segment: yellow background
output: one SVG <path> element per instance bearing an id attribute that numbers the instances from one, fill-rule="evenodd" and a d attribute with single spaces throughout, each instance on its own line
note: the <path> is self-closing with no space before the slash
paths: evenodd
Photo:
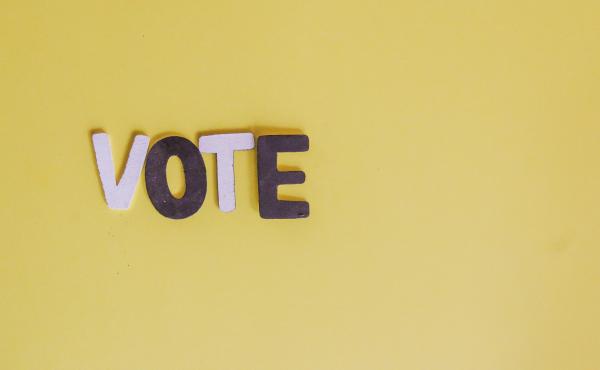
<path id="1" fill-rule="evenodd" d="M 362 370 L 413 369 L 471 370 L 600 369 L 600 48 L 599 4 L 596 0 L 556 1 L 423 1 L 260 0 L 254 1 L 46 1 L 0 0 L 0 121 L 2 178 L 0 192 L 0 370 L 49 369 L 147 370 L 151 369 Z M 214 156 L 205 155 L 209 183 L 206 201 L 198 214 L 179 222 L 163 218 L 149 203 L 142 176 L 130 211 L 110 211 L 104 202 L 89 136 L 94 129 L 109 133 L 117 166 L 121 168 L 134 133 L 144 132 L 154 140 L 171 133 L 194 140 L 205 133 L 249 130 L 257 134 L 306 133 L 311 139 L 310 152 L 281 155 L 281 166 L 302 168 L 307 174 L 307 184 L 281 187 L 282 194 L 307 199 L 312 207 L 309 220 L 263 220 L 258 215 L 255 151 L 236 154 L 237 210 L 229 215 L 218 211 Z"/>

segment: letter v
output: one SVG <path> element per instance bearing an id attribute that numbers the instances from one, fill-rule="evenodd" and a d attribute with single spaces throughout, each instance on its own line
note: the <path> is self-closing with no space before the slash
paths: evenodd
<path id="1" fill-rule="evenodd" d="M 149 143 L 149 137 L 144 135 L 136 135 L 128 156 L 125 169 L 118 184 L 117 184 L 109 137 L 106 133 L 97 133 L 92 135 L 92 139 L 96 158 L 97 166 L 105 197 L 108 207 L 112 209 L 128 209 L 135 191 L 146 156 Z"/>

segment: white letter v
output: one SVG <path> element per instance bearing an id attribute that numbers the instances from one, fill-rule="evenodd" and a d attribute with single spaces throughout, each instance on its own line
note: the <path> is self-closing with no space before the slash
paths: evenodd
<path id="1" fill-rule="evenodd" d="M 97 133 L 92 135 L 92 139 L 95 153 L 98 170 L 104 192 L 105 198 L 109 208 L 114 209 L 128 209 L 135 191 L 146 156 L 149 143 L 149 137 L 144 135 L 136 135 L 127 160 L 125 169 L 118 184 L 117 185 L 109 138 L 106 133 Z"/>

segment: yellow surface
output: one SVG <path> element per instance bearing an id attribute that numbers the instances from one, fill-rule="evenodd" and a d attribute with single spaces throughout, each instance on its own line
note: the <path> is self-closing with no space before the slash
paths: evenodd
<path id="1" fill-rule="evenodd" d="M 154 369 L 359 370 L 415 369 L 467 370 L 600 369 L 600 5 L 599 1 L 420 1 L 274 1 L 46 1 L 0 0 L 0 118 L 2 181 L 0 187 L 0 370 L 47 369 L 150 370 Z M 89 134 L 97 128 L 110 134 L 119 168 L 134 133 L 145 132 L 155 141 L 166 134 L 179 134 L 195 141 L 201 133 L 250 130 L 256 134 L 302 132 L 311 137 L 310 152 L 281 155 L 281 165 L 306 170 L 307 184 L 283 187 L 281 193 L 310 201 L 311 218 L 293 221 L 264 221 L 258 215 L 255 152 L 236 154 L 238 209 L 229 215 L 218 211 L 214 156 L 206 155 L 209 187 L 205 204 L 196 215 L 181 221 L 166 220 L 151 207 L 142 178 L 130 211 L 112 212 L 103 201 Z"/>

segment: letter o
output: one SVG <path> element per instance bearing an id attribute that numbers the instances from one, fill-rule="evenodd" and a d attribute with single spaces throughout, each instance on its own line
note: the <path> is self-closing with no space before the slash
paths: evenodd
<path id="1" fill-rule="evenodd" d="M 190 141 L 180 136 L 171 136 L 160 140 L 153 145 L 147 157 L 145 172 L 146 189 L 152 204 L 159 213 L 166 217 L 173 219 L 181 219 L 189 217 L 198 211 L 202 205 L 206 195 L 207 184 L 205 164 L 198 148 Z M 177 156 L 182 161 L 185 178 L 185 194 L 180 198 L 174 197 L 169 188 L 166 173 L 167 162 L 171 156 Z"/>

